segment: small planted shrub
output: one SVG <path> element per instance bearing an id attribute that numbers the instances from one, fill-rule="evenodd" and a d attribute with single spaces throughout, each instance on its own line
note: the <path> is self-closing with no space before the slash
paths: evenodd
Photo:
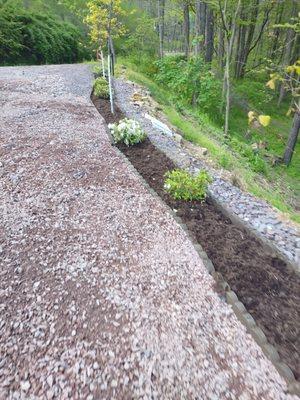
<path id="1" fill-rule="evenodd" d="M 208 185 L 212 180 L 208 173 L 204 170 L 200 171 L 195 177 L 188 172 L 183 170 L 176 169 L 172 171 L 168 171 L 165 175 L 165 188 L 168 193 L 176 200 L 194 201 L 192 200 L 204 201 L 207 195 Z"/>
<path id="2" fill-rule="evenodd" d="M 101 70 L 100 65 L 99 67 L 98 65 L 94 67 L 92 71 L 93 71 L 93 73 L 96 78 L 101 77 L 103 77 L 102 72 L 102 68 Z"/>
<path id="3" fill-rule="evenodd" d="M 116 143 L 122 142 L 128 146 L 136 144 L 142 142 L 146 137 L 146 135 L 137 121 L 130 119 L 123 119 L 117 124 L 109 124 L 108 126 L 113 137 Z"/>
<path id="4" fill-rule="evenodd" d="M 95 96 L 96 96 L 100 98 L 108 99 L 109 97 L 109 88 L 108 83 L 105 78 L 101 77 L 99 77 L 94 81 L 94 85 L 93 87 Z"/>

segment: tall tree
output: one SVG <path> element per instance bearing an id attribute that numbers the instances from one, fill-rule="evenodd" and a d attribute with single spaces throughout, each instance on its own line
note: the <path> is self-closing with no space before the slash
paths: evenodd
<path id="1" fill-rule="evenodd" d="M 222 0 L 218 0 L 218 4 L 221 17 L 222 25 L 225 32 L 225 62 L 224 75 L 223 92 L 223 96 L 225 100 L 225 114 L 224 131 L 224 135 L 227 136 L 229 129 L 229 123 L 230 101 L 230 92 L 231 88 L 230 83 L 230 67 L 232 56 L 233 45 L 235 38 L 236 30 L 237 18 L 239 14 L 241 4 L 241 0 L 238 0 L 235 10 L 233 9 L 228 9 L 227 0 L 222 4 Z"/>
<path id="2" fill-rule="evenodd" d="M 205 2 L 200 0 L 196 0 L 196 9 L 195 24 L 195 28 L 196 42 L 195 51 L 196 55 L 200 55 L 203 52 L 205 39 L 206 21 L 206 4 Z"/>
<path id="3" fill-rule="evenodd" d="M 164 41 L 165 15 L 165 0 L 157 0 L 158 14 L 158 20 L 159 40 L 159 54 L 160 58 L 163 58 L 164 56 Z"/>
<path id="4" fill-rule="evenodd" d="M 190 23 L 189 6 L 189 2 L 185 0 L 183 4 L 183 12 L 184 20 L 183 18 L 184 32 L 184 49 L 185 57 L 187 58 L 189 57 L 190 41 Z"/>
<path id="5" fill-rule="evenodd" d="M 294 28 L 292 24 L 294 19 L 297 15 L 298 9 L 298 2 L 295 0 L 293 0 L 291 9 L 290 22 L 291 26 L 287 29 L 286 35 L 286 39 L 284 51 L 283 60 L 282 62 L 284 66 L 289 66 L 292 58 L 292 53 L 294 42 L 296 35 L 296 33 Z M 279 107 L 285 95 L 286 91 L 285 85 L 281 83 L 278 101 L 278 105 Z"/>
<path id="6" fill-rule="evenodd" d="M 214 45 L 214 13 L 212 7 L 208 6 L 207 5 L 206 20 L 205 43 L 205 61 L 207 62 L 211 62 L 213 57 Z"/>

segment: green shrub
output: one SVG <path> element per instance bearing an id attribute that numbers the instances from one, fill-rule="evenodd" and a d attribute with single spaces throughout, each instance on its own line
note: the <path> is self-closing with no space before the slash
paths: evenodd
<path id="1" fill-rule="evenodd" d="M 102 77 L 98 77 L 94 82 L 94 83 L 93 87 L 95 96 L 99 97 L 100 98 L 108 99 L 109 97 L 109 87 L 108 83 L 106 79 Z"/>
<path id="2" fill-rule="evenodd" d="M 27 64 L 47 64 L 69 63 L 81 61 L 91 55 L 85 44 L 83 36 L 79 29 L 70 23 L 60 21 L 57 17 L 46 15 L 36 12 L 8 6 L 1 8 L 0 19 L 0 64 L 4 65 Z"/>
<path id="3" fill-rule="evenodd" d="M 210 69 L 210 66 L 204 62 L 202 58 L 196 57 L 192 57 L 187 61 L 180 56 L 169 56 L 157 61 L 156 64 L 158 71 L 155 75 L 155 80 L 160 83 L 168 87 L 176 97 L 177 101 L 198 106 L 201 112 L 209 115 L 211 119 L 220 122 L 221 118 L 220 112 L 221 106 L 220 102 L 222 90 L 222 83 Z"/>
<path id="4" fill-rule="evenodd" d="M 260 82 L 258 82 L 252 79 L 244 79 L 235 83 L 235 92 L 248 102 L 257 106 L 255 107 L 263 107 L 272 100 L 273 94 L 267 87 Z"/>
<path id="5" fill-rule="evenodd" d="M 109 124 L 108 126 L 113 137 L 116 143 L 121 142 L 128 146 L 136 144 L 142 142 L 146 137 L 146 135 L 137 121 L 130 119 L 123 119 L 117 124 Z"/>
<path id="6" fill-rule="evenodd" d="M 98 65 L 94 67 L 92 71 L 94 75 L 96 78 L 101 77 L 103 77 L 102 70 L 102 68 Z"/>
<path id="7" fill-rule="evenodd" d="M 174 199 L 179 200 L 191 201 L 194 200 L 204 201 L 206 197 L 207 193 L 208 184 L 212 181 L 211 178 L 207 172 L 203 170 L 199 172 L 195 177 L 188 172 L 183 170 L 176 169 L 172 171 L 168 171 L 165 175 L 165 189 Z"/>
<path id="8" fill-rule="evenodd" d="M 231 147 L 241 155 L 248 163 L 252 171 L 259 173 L 266 174 L 267 172 L 267 167 L 266 162 L 265 162 L 260 154 L 255 154 L 250 146 L 245 143 L 241 142 L 235 138 L 231 138 L 230 143 Z"/>
<path id="9" fill-rule="evenodd" d="M 218 162 L 220 166 L 224 168 L 230 170 L 232 166 L 232 162 L 230 157 L 227 153 L 223 152 L 221 152 L 218 158 Z"/>

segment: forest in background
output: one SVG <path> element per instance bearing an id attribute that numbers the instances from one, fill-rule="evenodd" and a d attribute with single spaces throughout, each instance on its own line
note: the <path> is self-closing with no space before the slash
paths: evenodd
<path id="1" fill-rule="evenodd" d="M 0 65 L 12 65 L 53 64 L 79 62 L 88 59 L 92 58 L 92 48 L 88 36 L 88 27 L 84 24 L 83 20 L 62 4 L 55 0 L 0 0 Z"/>
<path id="2" fill-rule="evenodd" d="M 117 73 L 125 73 L 127 77 L 148 87 L 153 95 L 159 102 L 168 118 L 183 134 L 185 138 L 207 148 L 211 159 L 219 166 L 231 172 L 237 185 L 263 198 L 299 222 L 300 172 L 300 145 L 297 139 L 299 128 L 299 79 L 300 37 L 299 4 L 296 0 L 94 0 L 87 1 L 77 0 L 46 1 L 39 0 L 1 0 L 0 33 L 0 64 L 18 64 L 76 62 L 96 58 L 96 50 L 110 51 L 115 60 Z"/>

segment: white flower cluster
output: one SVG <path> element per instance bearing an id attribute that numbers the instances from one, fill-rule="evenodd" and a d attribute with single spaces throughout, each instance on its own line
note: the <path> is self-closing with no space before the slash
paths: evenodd
<path id="1" fill-rule="evenodd" d="M 121 120 L 118 124 L 109 124 L 108 127 L 116 143 L 122 142 L 128 146 L 136 144 L 141 142 L 145 139 L 146 135 L 138 122 L 132 119 L 126 119 Z"/>

